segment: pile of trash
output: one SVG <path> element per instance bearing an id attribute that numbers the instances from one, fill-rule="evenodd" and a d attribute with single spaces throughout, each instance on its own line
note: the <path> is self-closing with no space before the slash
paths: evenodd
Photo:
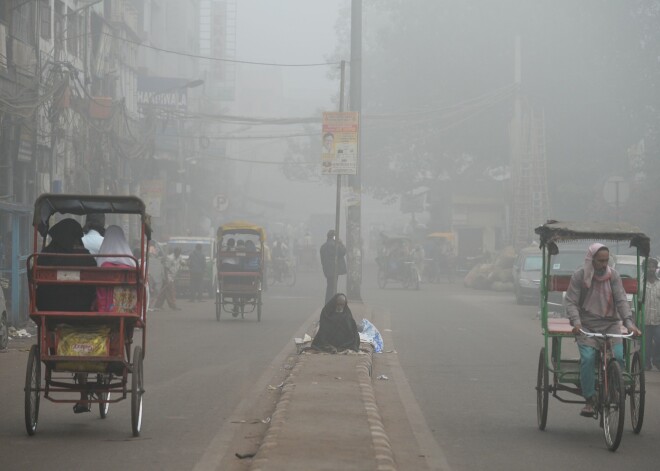
<path id="1" fill-rule="evenodd" d="M 31 335 L 26 329 L 16 329 L 15 327 L 11 326 L 8 329 L 8 333 L 10 338 L 28 338 L 32 337 L 32 333 Z"/>
<path id="2" fill-rule="evenodd" d="M 475 289 L 479 289 L 499 291 L 513 291 L 513 277 L 512 268 L 515 260 L 516 254 L 513 247 L 506 247 L 503 250 L 491 257 L 491 260 L 475 265 L 464 278 L 464 286 Z"/>

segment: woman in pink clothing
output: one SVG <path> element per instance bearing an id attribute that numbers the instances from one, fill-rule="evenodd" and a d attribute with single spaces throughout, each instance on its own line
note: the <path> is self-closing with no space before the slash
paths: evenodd
<path id="1" fill-rule="evenodd" d="M 97 265 L 101 267 L 113 267 L 136 268 L 136 263 L 132 256 L 132 252 L 127 242 L 122 228 L 116 225 L 111 225 L 106 229 L 104 239 L 99 251 L 98 257 L 96 257 Z M 97 310 L 100 312 L 131 312 L 135 310 L 136 298 L 136 294 L 134 288 L 110 287 L 97 287 Z"/>

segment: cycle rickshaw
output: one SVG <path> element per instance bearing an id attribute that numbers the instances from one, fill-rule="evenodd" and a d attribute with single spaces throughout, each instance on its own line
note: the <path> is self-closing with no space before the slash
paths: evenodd
<path id="1" fill-rule="evenodd" d="M 133 196 L 114 196 L 43 194 L 35 201 L 33 223 L 33 253 L 27 258 L 27 271 L 29 291 L 29 315 L 38 327 L 37 343 L 31 347 L 28 358 L 25 387 L 25 424 L 28 435 L 35 435 L 38 423 L 40 395 L 54 403 L 78 403 L 79 399 L 70 397 L 72 393 L 86 396 L 87 407 L 98 403 L 100 417 L 105 418 L 109 412 L 109 405 L 131 397 L 131 424 L 133 436 L 139 436 L 142 422 L 143 362 L 145 351 L 147 299 L 147 245 L 151 235 L 150 219 L 141 200 Z M 71 216 L 82 216 L 93 213 L 118 214 L 117 222 L 129 218 L 139 232 L 141 249 L 139 254 L 132 258 L 136 266 L 128 268 L 120 267 L 80 266 L 81 257 L 98 259 L 117 255 L 59 254 L 40 252 L 39 246 L 45 246 L 52 216 L 56 214 Z M 115 300 L 108 312 L 93 311 L 91 305 L 87 311 L 40 310 L 38 303 L 39 288 L 66 290 L 78 286 L 110 288 Z M 136 331 L 141 331 L 141 341 L 133 345 Z M 116 300 L 119 295 L 123 302 Z"/>
<path id="2" fill-rule="evenodd" d="M 540 289 L 541 324 L 544 341 L 539 357 L 536 388 L 537 400 L 537 419 L 539 429 L 544 430 L 547 422 L 549 394 L 564 403 L 585 404 L 585 399 L 568 399 L 569 394 L 581 396 L 579 358 L 571 357 L 562 346 L 562 341 L 566 338 L 573 340 L 574 336 L 568 318 L 549 316 L 549 298 L 553 295 L 561 294 L 567 290 L 575 266 L 565 267 L 561 260 L 562 248 L 580 241 L 592 243 L 596 241 L 608 244 L 611 252 L 621 243 L 626 242 L 635 251 L 637 260 L 637 277 L 622 277 L 622 284 L 627 294 L 632 295 L 631 308 L 633 312 L 633 322 L 643 333 L 642 337 L 632 337 L 623 326 L 619 335 L 584 334 L 601 338 L 601 348 L 596 360 L 596 393 L 595 416 L 604 432 L 605 441 L 608 449 L 614 452 L 619 446 L 624 426 L 626 397 L 630 398 L 630 415 L 633 432 L 637 434 L 641 431 L 644 415 L 645 401 L 644 340 L 644 302 L 646 289 L 644 272 L 650 248 L 650 239 L 636 227 L 622 223 L 583 223 L 550 221 L 534 230 L 539 235 L 542 254 L 542 273 Z M 613 358 L 609 341 L 609 337 L 622 337 L 624 346 L 624 368 Z"/>
<path id="3" fill-rule="evenodd" d="M 236 221 L 220 226 L 217 232 L 217 244 L 218 250 L 217 259 L 216 320 L 220 321 L 222 312 L 231 313 L 233 317 L 243 316 L 247 313 L 257 311 L 257 321 L 261 321 L 262 305 L 262 285 L 264 273 L 264 246 L 266 238 L 266 232 L 262 227 L 243 221 Z"/>
<path id="4" fill-rule="evenodd" d="M 421 281 L 421 276 L 413 259 L 411 254 L 412 246 L 412 239 L 406 236 L 392 235 L 384 233 L 380 233 L 381 245 L 376 261 L 378 265 L 377 281 L 379 288 L 384 289 L 389 281 L 393 281 L 400 282 L 405 289 L 411 288 L 417 290 L 419 289 Z"/>

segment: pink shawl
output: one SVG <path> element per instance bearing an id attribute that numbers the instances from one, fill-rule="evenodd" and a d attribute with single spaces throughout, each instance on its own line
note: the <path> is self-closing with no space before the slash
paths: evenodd
<path id="1" fill-rule="evenodd" d="M 611 268 L 607 265 L 605 275 L 599 276 L 595 274 L 593 264 L 593 258 L 598 251 L 603 247 L 608 248 L 604 245 L 599 243 L 594 243 L 589 246 L 585 258 L 583 282 L 588 291 L 584 301 L 583 308 L 593 313 L 607 317 L 613 315 L 613 299 L 611 285 L 610 281 L 612 274 Z"/>

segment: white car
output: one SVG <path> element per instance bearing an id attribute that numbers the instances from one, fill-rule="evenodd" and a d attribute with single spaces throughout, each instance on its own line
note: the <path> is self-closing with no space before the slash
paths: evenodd
<path id="1" fill-rule="evenodd" d="M 637 255 L 615 255 L 614 258 L 615 261 L 613 266 L 622 278 L 628 278 L 637 279 Z M 627 298 L 632 308 L 633 294 L 627 294 Z M 644 280 L 644 272 L 642 267 L 640 267 L 641 280 Z"/>

